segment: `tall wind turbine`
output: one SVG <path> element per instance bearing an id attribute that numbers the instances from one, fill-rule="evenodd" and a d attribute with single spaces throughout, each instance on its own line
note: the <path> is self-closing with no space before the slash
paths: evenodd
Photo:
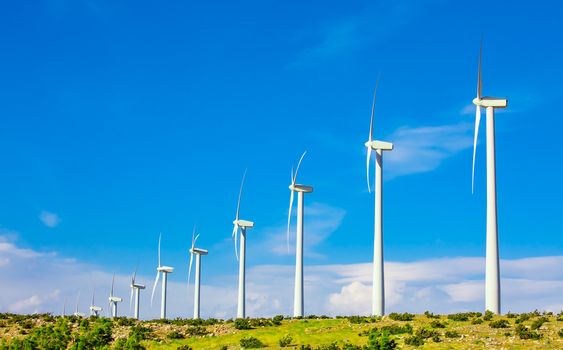
<path id="1" fill-rule="evenodd" d="M 254 227 L 254 222 L 239 219 L 239 214 L 242 194 L 246 173 L 246 171 L 244 172 L 240 188 L 235 219 L 233 222 L 234 228 L 233 226 L 232 236 L 234 240 L 235 252 L 236 256 L 239 261 L 239 273 L 238 296 L 237 318 L 246 318 L 245 305 L 245 274 L 246 252 L 246 230 Z M 237 241 L 239 229 L 240 229 L 240 259 L 237 250 Z"/>
<path id="2" fill-rule="evenodd" d="M 100 307 L 95 305 L 95 289 L 93 292 L 91 304 L 90 309 L 91 316 L 99 316 L 100 313 L 103 309 Z"/>
<path id="3" fill-rule="evenodd" d="M 497 210 L 496 193 L 496 167 L 495 144 L 495 127 L 494 116 L 495 108 L 507 108 L 507 98 L 482 97 L 482 42 L 481 44 L 478 68 L 477 97 L 472 101 L 476 108 L 476 113 L 472 171 L 472 193 L 474 189 L 475 160 L 479 127 L 481 115 L 481 107 L 486 108 L 486 153 L 487 175 L 487 205 L 486 228 L 486 284 L 485 299 L 486 309 L 496 314 L 500 314 L 501 307 L 500 302 L 500 275 L 498 241 Z"/>
<path id="4" fill-rule="evenodd" d="M 154 295 L 161 273 L 162 275 L 162 282 L 161 289 L 162 293 L 161 298 L 161 316 L 160 314 L 161 319 L 166 319 L 166 303 L 167 281 L 167 275 L 173 272 L 174 268 L 169 266 L 162 266 L 160 256 L 161 235 L 160 233 L 158 244 L 158 263 L 157 272 L 155 280 L 152 291 L 151 300 L 151 308 L 153 303 Z"/>
<path id="5" fill-rule="evenodd" d="M 289 250 L 289 237 L 291 216 L 294 197 L 294 193 L 298 192 L 297 217 L 296 248 L 295 284 L 294 285 L 294 317 L 303 317 L 304 311 L 304 296 L 303 273 L 303 252 L 304 218 L 304 194 L 313 192 L 313 187 L 299 184 L 296 183 L 297 176 L 300 165 L 306 153 L 306 150 L 299 160 L 295 173 L 294 175 L 292 169 L 290 188 L 290 200 L 288 216 L 287 233 L 287 238 L 288 252 Z"/>
<path id="6" fill-rule="evenodd" d="M 374 250 L 373 273 L 372 302 L 372 315 L 381 316 L 385 315 L 384 288 L 384 263 L 383 252 L 382 197 L 382 178 L 383 156 L 383 151 L 389 151 L 393 150 L 393 144 L 388 142 L 373 140 L 373 133 L 374 111 L 376 99 L 376 95 L 378 83 L 376 83 L 373 98 L 371 115 L 369 136 L 368 141 L 364 143 L 367 150 L 366 170 L 368 187 L 368 191 L 371 192 L 369 184 L 370 180 L 369 172 L 370 166 L 370 159 L 372 151 L 376 151 L 375 180 L 375 208 L 374 231 Z"/>
<path id="7" fill-rule="evenodd" d="M 137 268 L 136 268 L 131 280 L 130 289 L 131 287 L 130 304 L 130 310 L 134 297 L 134 310 L 133 317 L 138 320 L 139 316 L 140 290 L 145 289 L 145 285 L 140 284 L 136 283 L 136 278 Z"/>
<path id="8" fill-rule="evenodd" d="M 80 290 L 77 295 L 75 311 L 73 315 L 77 317 L 83 317 L 85 316 L 84 313 L 80 313 L 78 310 L 79 301 L 80 297 Z"/>
<path id="9" fill-rule="evenodd" d="M 65 317 L 66 315 L 66 305 L 67 299 L 65 296 L 64 300 L 63 307 L 62 317 Z"/>
<path id="10" fill-rule="evenodd" d="M 114 290 L 114 286 L 115 274 L 114 272 L 112 279 L 112 288 L 111 286 L 110 294 L 108 300 L 109 305 L 111 309 L 111 317 L 113 318 L 117 317 L 117 303 L 122 302 L 122 298 L 114 296 L 113 294 Z"/>
<path id="11" fill-rule="evenodd" d="M 200 319 L 200 293 L 201 277 L 200 279 L 201 271 L 201 255 L 207 255 L 208 251 L 204 249 L 196 248 L 195 244 L 199 235 L 195 236 L 195 225 L 192 236 L 192 242 L 191 247 L 189 251 L 190 255 L 190 259 L 188 275 L 188 289 L 191 276 L 191 271 L 193 260 L 193 256 L 196 255 L 195 277 L 194 300 L 194 312 L 193 319 Z"/>

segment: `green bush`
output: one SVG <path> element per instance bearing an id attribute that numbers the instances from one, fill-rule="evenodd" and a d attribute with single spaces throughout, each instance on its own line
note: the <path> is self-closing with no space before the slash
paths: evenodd
<path id="1" fill-rule="evenodd" d="M 189 346 L 185 344 L 183 345 L 181 345 L 176 348 L 178 350 L 192 350 L 192 347 Z"/>
<path id="2" fill-rule="evenodd" d="M 438 335 L 439 337 L 439 333 L 436 330 L 424 328 L 419 328 L 415 333 L 415 335 L 417 335 L 425 339 L 431 338 Z"/>
<path id="3" fill-rule="evenodd" d="M 385 333 L 370 334 L 369 338 L 368 343 L 364 349 L 367 350 L 392 350 L 396 348 L 397 344 L 394 339 L 392 339 L 388 333 L 384 332 Z"/>
<path id="4" fill-rule="evenodd" d="M 509 311 L 506 315 L 507 318 L 516 318 L 517 316 L 518 315 L 510 312 Z"/>
<path id="5" fill-rule="evenodd" d="M 515 328 L 515 332 L 517 336 L 521 339 L 529 339 L 536 340 L 541 338 L 542 334 L 536 331 L 531 330 L 527 327 L 521 324 L 518 324 Z"/>
<path id="6" fill-rule="evenodd" d="M 510 327 L 510 323 L 505 319 L 498 319 L 500 320 L 492 321 L 490 322 L 489 326 L 492 328 L 506 328 Z"/>
<path id="7" fill-rule="evenodd" d="M 420 346 L 424 345 L 424 340 L 421 336 L 417 335 L 413 335 L 406 338 L 405 337 L 404 343 L 407 345 L 415 346 Z"/>
<path id="8" fill-rule="evenodd" d="M 284 317 L 283 315 L 275 315 L 272 320 L 272 324 L 277 326 L 281 325 L 282 321 L 283 321 Z"/>
<path id="9" fill-rule="evenodd" d="M 208 334 L 209 333 L 205 327 L 201 326 L 191 326 L 186 329 L 186 334 L 191 337 L 199 336 L 203 336 Z"/>
<path id="10" fill-rule="evenodd" d="M 453 330 L 449 330 L 444 333 L 444 336 L 447 338 L 459 338 L 460 336 L 460 335 L 457 331 Z"/>
<path id="11" fill-rule="evenodd" d="M 520 324 L 530 319 L 533 315 L 529 313 L 523 313 L 525 314 L 520 314 L 516 320 L 515 321 L 516 324 Z"/>
<path id="12" fill-rule="evenodd" d="M 483 318 L 484 321 L 488 321 L 492 320 L 492 319 L 494 315 L 494 313 L 488 310 L 486 310 L 484 315 Z"/>
<path id="13" fill-rule="evenodd" d="M 242 338 L 240 341 L 240 346 L 244 349 L 257 348 L 261 348 L 265 346 L 260 340 L 254 337 L 250 336 L 251 337 Z"/>
<path id="14" fill-rule="evenodd" d="M 475 325 L 480 324 L 482 324 L 484 322 L 482 318 L 476 318 L 472 320 L 471 324 Z"/>
<path id="15" fill-rule="evenodd" d="M 439 321 L 435 320 L 433 320 L 432 322 L 431 320 L 430 326 L 434 328 L 445 328 L 446 326 L 445 324 Z"/>
<path id="16" fill-rule="evenodd" d="M 531 325 L 531 329 L 534 330 L 538 330 L 544 323 L 549 322 L 549 318 L 543 316 L 533 321 Z"/>
<path id="17" fill-rule="evenodd" d="M 389 318 L 396 321 L 411 321 L 413 320 L 415 316 L 414 315 L 407 312 L 403 313 L 393 313 L 389 314 Z"/>
<path id="18" fill-rule="evenodd" d="M 286 347 L 290 346 L 293 340 L 293 338 L 288 333 L 280 338 L 278 342 L 280 347 Z"/>
<path id="19" fill-rule="evenodd" d="M 403 334 L 413 334 L 413 329 L 410 324 L 400 325 L 390 324 L 392 325 L 387 325 L 380 328 L 373 328 L 369 330 L 365 331 L 359 333 L 360 336 L 370 336 L 374 335 L 377 336 L 381 335 L 385 333 L 392 335 Z"/>
<path id="20" fill-rule="evenodd" d="M 299 349 L 302 350 L 312 350 L 312 349 L 311 345 L 307 344 L 303 345 L 301 345 Z"/>
<path id="21" fill-rule="evenodd" d="M 425 311 L 424 314 L 427 318 L 435 319 L 439 319 L 440 317 L 440 315 L 435 315 L 432 313 L 428 311 Z"/>
<path id="22" fill-rule="evenodd" d="M 482 314 L 478 312 L 464 312 L 466 313 L 461 313 L 451 314 L 447 316 L 449 320 L 458 321 L 462 322 L 463 321 L 467 321 L 471 318 L 476 317 L 481 317 Z"/>
<path id="23" fill-rule="evenodd" d="M 185 338 L 183 334 L 177 331 L 171 331 L 165 336 L 169 339 L 183 339 Z"/>
<path id="24" fill-rule="evenodd" d="M 559 337 L 562 338 L 563 338 L 563 329 L 560 329 L 558 332 Z"/>
<path id="25" fill-rule="evenodd" d="M 378 317 L 373 317 L 355 316 L 356 315 L 347 317 L 348 321 L 352 324 L 373 323 L 378 321 L 381 319 Z"/>
<path id="26" fill-rule="evenodd" d="M 246 319 L 239 318 L 234 321 L 234 327 L 239 330 L 245 330 L 252 329 L 252 327 L 249 320 L 247 319 Z"/>

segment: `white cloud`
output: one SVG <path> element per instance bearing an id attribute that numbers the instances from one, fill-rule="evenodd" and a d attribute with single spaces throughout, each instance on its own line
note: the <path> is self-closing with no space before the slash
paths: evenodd
<path id="1" fill-rule="evenodd" d="M 384 159 L 386 170 L 386 176 L 389 178 L 410 174 L 428 172 L 438 168 L 444 160 L 464 150 L 472 147 L 473 141 L 473 125 L 464 122 L 456 124 L 437 126 L 409 127 L 403 127 L 398 129 L 386 138 L 395 144 L 394 151 L 386 153 Z"/>
<path id="2" fill-rule="evenodd" d="M 65 299 L 67 312 L 74 312 L 77 294 L 81 290 L 79 311 L 87 312 L 94 287 L 96 291 L 96 303 L 106 309 L 106 299 L 111 286 L 112 272 L 73 259 L 63 258 L 53 253 L 41 253 L 19 247 L 13 243 L 3 242 L 0 246 L 0 260 L 9 259 L 10 265 L 0 265 L 0 312 L 8 311 L 25 313 L 42 312 L 61 313 Z M 386 303 L 387 312 L 406 311 L 420 313 L 426 310 L 443 313 L 470 310 L 482 310 L 484 306 L 484 258 L 472 257 L 458 257 L 404 262 L 385 262 Z M 347 315 L 354 314 L 368 314 L 371 309 L 371 264 L 305 265 L 305 310 L 307 314 Z M 503 311 L 523 312 L 535 309 L 560 311 L 563 306 L 561 291 L 563 287 L 563 256 L 553 256 L 506 260 L 501 260 Z M 250 317 L 292 314 L 294 267 L 290 265 L 258 265 L 247 269 L 247 312 Z M 226 275 L 216 279 L 217 284 L 202 284 L 202 316 L 207 317 L 231 318 L 236 313 L 237 275 Z M 183 274 L 171 274 L 169 282 L 168 317 L 190 317 L 192 313 L 193 289 L 187 292 Z M 153 275 L 149 275 L 138 274 L 138 282 L 148 285 L 141 295 L 141 313 L 143 318 L 157 318 L 159 311 L 159 292 L 156 293 L 154 307 L 149 307 Z M 129 310 L 128 300 L 130 276 L 116 274 L 115 295 L 125 298 L 119 309 L 120 314 L 127 314 Z"/>
<path id="3" fill-rule="evenodd" d="M 42 211 L 39 216 L 39 218 L 44 225 L 50 228 L 53 228 L 59 225 L 60 221 L 61 221 L 58 215 L 54 213 L 46 211 Z"/>

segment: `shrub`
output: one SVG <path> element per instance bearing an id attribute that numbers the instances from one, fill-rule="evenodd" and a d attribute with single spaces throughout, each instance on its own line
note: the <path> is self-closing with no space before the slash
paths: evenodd
<path id="1" fill-rule="evenodd" d="M 531 326 L 531 329 L 534 330 L 538 330 L 545 322 L 549 322 L 549 320 L 547 317 L 543 317 L 543 316 L 539 318 L 535 320 L 534 320 Z"/>
<path id="2" fill-rule="evenodd" d="M 492 328 L 507 328 L 511 325 L 510 324 L 507 319 L 498 319 L 500 320 L 492 321 L 490 322 L 489 326 Z"/>
<path id="3" fill-rule="evenodd" d="M 379 321 L 381 319 L 378 317 L 372 317 L 354 316 L 351 316 L 347 317 L 348 321 L 353 324 L 372 323 Z"/>
<path id="4" fill-rule="evenodd" d="M 407 312 L 403 313 L 393 313 L 389 314 L 389 318 L 396 321 L 411 321 L 414 319 L 414 315 Z"/>
<path id="5" fill-rule="evenodd" d="M 439 319 L 440 317 L 440 315 L 435 315 L 432 313 L 428 311 L 425 311 L 424 314 L 427 318 L 435 319 Z"/>
<path id="6" fill-rule="evenodd" d="M 433 320 L 430 324 L 431 327 L 436 328 L 445 328 L 446 326 L 445 324 L 439 321 L 435 320 Z"/>
<path id="7" fill-rule="evenodd" d="M 144 340 L 151 339 L 153 336 L 153 330 L 150 328 L 139 325 L 131 327 L 129 338 L 133 337 L 136 338 L 140 340 Z"/>
<path id="8" fill-rule="evenodd" d="M 181 333 L 177 331 L 172 331 L 168 333 L 166 337 L 169 339 L 184 339 L 184 335 Z"/>
<path id="9" fill-rule="evenodd" d="M 375 328 L 365 331 L 359 333 L 360 336 L 371 336 L 373 335 L 378 336 L 385 333 L 392 335 L 401 334 L 412 334 L 413 330 L 412 325 L 408 324 L 403 325 L 405 326 L 392 324 L 393 325 L 388 325 L 384 326 L 379 329 Z"/>
<path id="10" fill-rule="evenodd" d="M 562 338 L 563 338 L 563 329 L 560 329 L 558 332 L 559 337 Z"/>
<path id="11" fill-rule="evenodd" d="M 421 328 L 415 332 L 415 335 L 417 335 L 425 339 L 431 338 L 435 336 L 439 336 L 439 333 L 433 329 Z"/>
<path id="12" fill-rule="evenodd" d="M 209 333 L 205 327 L 201 326 L 191 326 L 186 329 L 186 334 L 191 337 L 198 336 L 203 336 Z"/>
<path id="13" fill-rule="evenodd" d="M 520 314 L 520 315 L 515 321 L 516 324 L 520 324 L 532 318 L 532 314 L 528 313 L 523 313 L 525 314 Z"/>
<path id="14" fill-rule="evenodd" d="M 394 339 L 391 338 L 387 332 L 382 333 L 374 334 L 370 335 L 367 346 L 363 349 L 368 350 L 392 350 L 396 348 L 397 344 Z"/>
<path id="15" fill-rule="evenodd" d="M 518 315 L 510 312 L 509 311 L 506 315 L 507 318 L 516 318 L 517 316 Z"/>
<path id="16" fill-rule="evenodd" d="M 484 315 L 483 318 L 484 321 L 488 321 L 492 320 L 492 319 L 494 315 L 494 313 L 488 310 L 486 310 Z"/>
<path id="17" fill-rule="evenodd" d="M 228 346 L 226 345 L 224 345 L 220 347 L 220 350 L 228 350 Z"/>
<path id="18" fill-rule="evenodd" d="M 434 335 L 432 338 L 433 342 L 437 343 L 442 341 L 438 334 Z"/>
<path id="19" fill-rule="evenodd" d="M 254 337 L 251 336 L 246 338 L 242 338 L 240 341 L 240 345 L 241 347 L 246 349 L 255 348 L 261 348 L 265 346 L 260 340 Z"/>
<path id="20" fill-rule="evenodd" d="M 469 319 L 469 315 L 466 313 L 458 313 L 454 314 L 451 314 L 447 316 L 448 318 L 449 319 L 453 321 L 468 321 Z"/>
<path id="21" fill-rule="evenodd" d="M 234 327 L 239 330 L 245 330 L 252 329 L 252 327 L 248 319 L 237 318 L 234 323 Z"/>
<path id="22" fill-rule="evenodd" d="M 189 346 L 185 344 L 183 345 L 181 345 L 176 348 L 178 350 L 192 350 L 192 347 Z"/>
<path id="23" fill-rule="evenodd" d="M 474 325 L 481 324 L 484 322 L 482 318 L 476 318 L 474 319 L 473 319 L 471 323 Z"/>
<path id="24" fill-rule="evenodd" d="M 300 348 L 300 350 L 312 350 L 312 349 L 311 345 L 307 344 L 303 345 L 301 345 Z"/>
<path id="25" fill-rule="evenodd" d="M 290 346 L 293 340 L 293 338 L 288 334 L 287 334 L 280 338 L 278 342 L 280 347 L 286 347 Z"/>
<path id="26" fill-rule="evenodd" d="M 459 338 L 460 336 L 460 334 L 456 331 L 454 330 L 450 330 L 452 331 L 446 331 L 444 334 L 445 337 L 448 338 Z"/>
<path id="27" fill-rule="evenodd" d="M 279 326 L 279 324 L 280 326 L 282 322 L 284 318 L 284 316 L 282 315 L 275 315 L 277 316 L 273 317 L 272 321 L 273 325 Z"/>
<path id="28" fill-rule="evenodd" d="M 539 332 L 531 330 L 527 327 L 521 324 L 518 324 L 515 329 L 516 336 L 517 335 L 518 335 L 520 339 L 531 339 L 536 340 L 541 338 L 543 336 Z"/>
<path id="29" fill-rule="evenodd" d="M 406 338 L 405 337 L 404 343 L 407 345 L 415 346 L 420 346 L 424 345 L 424 340 L 421 336 L 417 335 L 413 335 Z"/>

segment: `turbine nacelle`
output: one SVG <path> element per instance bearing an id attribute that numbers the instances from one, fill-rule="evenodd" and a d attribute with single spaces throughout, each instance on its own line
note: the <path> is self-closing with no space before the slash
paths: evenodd
<path id="1" fill-rule="evenodd" d="M 313 187 L 299 184 L 293 184 L 289 186 L 289 189 L 292 191 L 298 192 L 309 193 L 313 192 Z"/>
<path id="2" fill-rule="evenodd" d="M 190 253 L 194 254 L 203 255 L 208 255 L 208 250 L 197 248 L 192 248 L 191 250 L 190 248 Z"/>
<path id="3" fill-rule="evenodd" d="M 394 147 L 393 143 L 389 142 L 375 140 L 373 141 L 368 141 L 364 144 L 367 148 L 371 148 L 372 150 L 391 151 Z"/>
<path id="4" fill-rule="evenodd" d="M 110 297 L 107 299 L 111 302 L 122 302 L 122 298 L 118 297 L 112 297 L 114 296 Z"/>
<path id="5" fill-rule="evenodd" d="M 238 226 L 238 227 L 246 229 L 247 228 L 253 228 L 254 226 L 254 222 L 246 220 L 239 219 L 233 221 L 233 224 Z"/>
<path id="6" fill-rule="evenodd" d="M 174 269 L 173 267 L 165 266 L 161 266 L 157 268 L 158 273 L 159 272 L 167 273 L 171 273 L 175 270 Z"/>
<path id="7" fill-rule="evenodd" d="M 133 283 L 132 285 L 131 283 L 131 288 L 144 289 L 147 287 L 145 285 L 137 284 Z"/>
<path id="8" fill-rule="evenodd" d="M 84 313 L 76 312 L 72 314 L 76 317 L 85 317 L 85 314 Z"/>
<path id="9" fill-rule="evenodd" d="M 95 313 L 101 312 L 103 309 L 101 307 L 95 306 L 90 306 L 90 310 Z"/>
<path id="10" fill-rule="evenodd" d="M 474 105 L 486 108 L 488 107 L 501 108 L 506 108 L 507 106 L 507 99 L 502 98 L 488 97 L 484 97 L 480 98 L 474 98 L 472 102 Z"/>

